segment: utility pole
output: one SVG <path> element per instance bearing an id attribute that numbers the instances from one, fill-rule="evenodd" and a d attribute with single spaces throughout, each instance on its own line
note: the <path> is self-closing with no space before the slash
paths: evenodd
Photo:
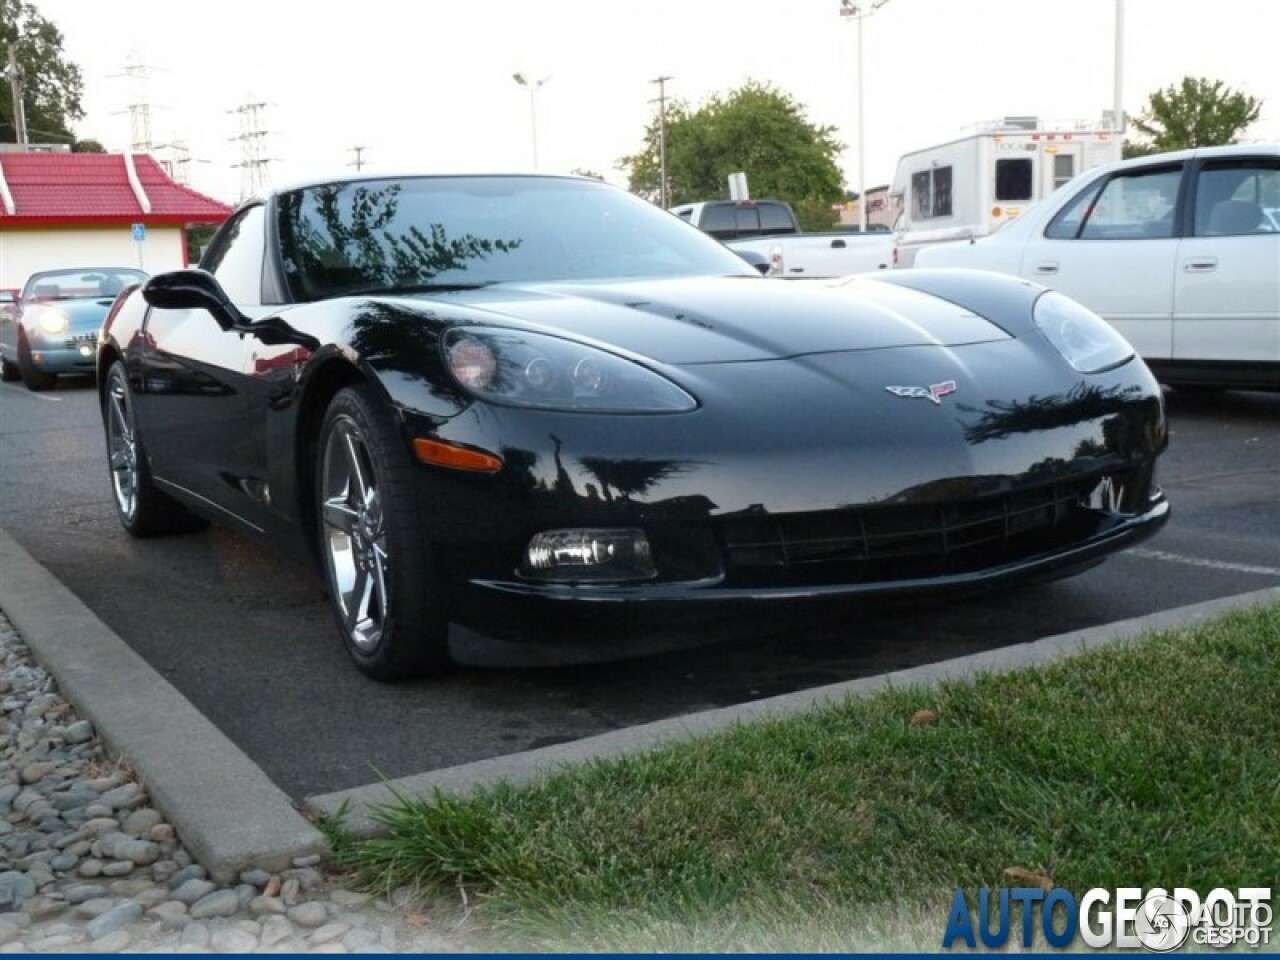
<path id="1" fill-rule="evenodd" d="M 267 166 L 273 160 L 265 155 L 265 142 L 268 132 L 264 127 L 264 112 L 267 105 L 262 102 L 247 102 L 227 112 L 239 115 L 240 133 L 230 140 L 241 143 L 243 160 L 233 166 L 239 168 L 242 176 L 241 191 L 242 199 L 260 192 L 267 182 Z"/>
<path id="2" fill-rule="evenodd" d="M 660 187 L 659 194 L 660 206 L 665 209 L 671 207 L 671 197 L 667 165 L 667 132 L 665 84 L 673 78 L 669 76 L 661 76 L 649 82 L 658 85 L 659 94 L 656 101 L 659 108 L 659 141 Z"/>
<path id="3" fill-rule="evenodd" d="M 29 145 L 23 90 L 23 73 L 17 61 L 16 46 L 13 42 L 8 47 L 8 59 L 7 76 L 11 86 L 13 113 L 16 143 L 24 147 Z"/>
<path id="4" fill-rule="evenodd" d="M 354 167 L 357 173 L 362 171 L 364 165 L 363 154 L 367 148 L 362 145 L 356 145 L 349 148 L 354 154 L 354 160 L 346 165 L 350 167 Z"/>

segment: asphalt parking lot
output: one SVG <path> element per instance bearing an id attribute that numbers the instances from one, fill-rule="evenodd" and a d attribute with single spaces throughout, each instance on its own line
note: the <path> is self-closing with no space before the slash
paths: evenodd
<path id="1" fill-rule="evenodd" d="M 528 749 L 667 717 L 953 657 L 1280 583 L 1280 395 L 1248 393 L 1169 394 L 1173 439 L 1160 475 L 1174 505 L 1174 520 L 1157 538 L 1074 579 L 959 604 L 895 610 L 849 610 L 841 620 L 801 626 L 747 642 L 727 640 L 697 650 L 617 664 L 533 670 L 469 670 L 441 679 L 390 688 L 364 679 L 345 659 L 313 574 L 288 567 L 246 540 L 225 531 L 142 543 L 127 539 L 112 513 L 95 398 L 89 384 L 67 381 L 51 394 L 32 394 L 17 384 L 0 385 L 0 524 L 296 799 Z"/>

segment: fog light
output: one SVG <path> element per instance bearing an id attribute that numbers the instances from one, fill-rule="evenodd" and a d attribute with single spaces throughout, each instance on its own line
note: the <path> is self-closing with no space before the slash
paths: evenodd
<path id="1" fill-rule="evenodd" d="M 533 579 L 556 581 L 616 581 L 652 579 L 656 574 L 648 540 L 643 531 L 636 529 L 587 529 L 547 530 L 534 536 L 529 542 L 523 573 Z"/>

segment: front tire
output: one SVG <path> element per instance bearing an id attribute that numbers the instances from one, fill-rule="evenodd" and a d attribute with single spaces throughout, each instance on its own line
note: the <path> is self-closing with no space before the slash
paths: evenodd
<path id="1" fill-rule="evenodd" d="M 20 376 L 27 388 L 34 392 L 42 392 L 55 388 L 57 379 L 56 375 L 43 372 L 36 367 L 32 358 L 29 345 L 24 335 L 20 340 L 18 347 Z"/>
<path id="2" fill-rule="evenodd" d="M 20 369 L 16 364 L 0 355 L 0 380 L 7 382 L 13 382 L 19 380 L 21 375 Z"/>
<path id="3" fill-rule="evenodd" d="M 151 477 L 141 439 L 136 428 L 131 391 L 123 363 L 115 362 L 109 370 L 103 397 L 103 418 L 114 503 L 121 523 L 133 537 L 146 538 L 201 530 L 208 526 L 208 521 L 193 514 L 157 487 Z"/>
<path id="4" fill-rule="evenodd" d="M 331 604 L 348 653 L 362 673 L 380 681 L 402 681 L 448 668 L 447 617 L 427 535 L 424 509 L 416 489 L 415 468 L 386 405 L 369 385 L 345 387 L 333 398 L 320 428 L 316 469 L 318 540 Z"/>

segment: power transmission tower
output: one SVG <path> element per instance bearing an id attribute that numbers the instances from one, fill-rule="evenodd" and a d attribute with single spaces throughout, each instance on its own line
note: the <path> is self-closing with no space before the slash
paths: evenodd
<path id="1" fill-rule="evenodd" d="M 357 145 L 350 148 L 354 155 L 353 161 L 346 165 L 354 168 L 358 172 L 362 171 L 364 165 L 363 154 L 368 148 L 362 145 Z"/>
<path id="2" fill-rule="evenodd" d="M 238 115 L 240 133 L 231 140 L 242 145 L 242 161 L 232 166 L 241 170 L 241 199 L 259 193 L 269 180 L 267 166 L 274 160 L 266 155 L 265 142 L 268 132 L 265 128 L 264 115 L 267 104 L 263 102 L 246 102 L 228 112 Z"/>
<path id="3" fill-rule="evenodd" d="M 123 76 L 128 80 L 128 93 L 129 101 L 127 105 L 131 130 L 130 151 L 136 153 L 150 153 L 154 148 L 152 128 L 152 107 L 149 94 L 149 70 L 138 54 L 131 54 L 126 61 Z"/>
<path id="4" fill-rule="evenodd" d="M 185 185 L 190 185 L 190 165 L 192 161 L 189 148 L 185 142 L 176 139 L 173 143 L 165 145 L 170 151 L 170 157 L 163 163 L 172 180 Z"/>
<path id="5" fill-rule="evenodd" d="M 669 76 L 660 76 L 650 82 L 658 86 L 659 94 L 657 99 L 649 102 L 658 104 L 659 112 L 659 146 L 660 180 L 659 199 L 661 207 L 666 208 L 671 207 L 671 195 L 667 167 L 667 133 L 665 84 L 673 78 Z"/>

